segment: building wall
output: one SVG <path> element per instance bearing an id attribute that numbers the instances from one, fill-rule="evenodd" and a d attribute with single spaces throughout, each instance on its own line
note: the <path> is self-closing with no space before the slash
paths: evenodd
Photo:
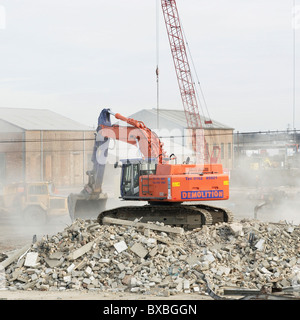
<path id="1" fill-rule="evenodd" d="M 21 132 L 0 132 L 0 185 L 4 185 L 8 182 L 19 181 L 20 177 L 22 179 L 24 172 L 23 170 L 24 166 L 24 134 Z"/>
<path id="2" fill-rule="evenodd" d="M 0 186 L 14 182 L 23 181 L 36 181 L 51 180 L 58 186 L 81 186 L 87 182 L 86 171 L 92 168 L 91 158 L 94 144 L 94 131 L 23 131 L 15 126 L 15 133 L 12 125 L 6 126 L 2 125 L 0 132 Z"/>
<path id="3" fill-rule="evenodd" d="M 78 186 L 86 183 L 86 171 L 92 167 L 91 158 L 94 142 L 94 135 L 92 131 L 79 132 L 71 131 L 26 131 L 26 180 L 49 180 L 54 182 L 58 186 Z"/>
<path id="4" fill-rule="evenodd" d="M 205 134 L 206 142 L 207 142 L 209 146 L 209 151 L 211 155 L 213 151 L 213 146 L 215 146 L 219 147 L 219 159 L 222 164 L 224 169 L 232 170 L 233 166 L 233 130 L 225 129 L 227 130 L 221 129 L 207 129 L 205 130 Z"/>
<path id="5" fill-rule="evenodd" d="M 204 146 L 205 142 L 209 153 L 209 158 L 214 157 L 217 159 L 217 162 L 222 164 L 225 170 L 231 170 L 233 167 L 233 130 L 229 129 L 197 129 L 196 131 L 198 147 L 200 146 L 199 153 L 203 155 L 203 156 L 200 160 L 198 159 L 195 161 L 200 162 L 205 161 L 204 158 L 205 151 Z M 186 146 L 192 151 L 192 155 L 194 158 L 195 154 L 193 151 L 193 130 L 189 129 L 187 132 Z M 213 150 L 216 146 L 215 151 Z"/>
<path id="6" fill-rule="evenodd" d="M 40 138 L 40 132 L 38 131 L 29 131 L 25 132 L 25 172 L 24 181 L 38 181 L 43 179 L 40 179 L 41 165 L 41 158 L 40 147 L 41 143 Z"/>

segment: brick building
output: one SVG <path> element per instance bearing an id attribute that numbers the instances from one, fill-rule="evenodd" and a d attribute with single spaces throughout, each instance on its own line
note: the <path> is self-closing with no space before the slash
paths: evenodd
<path id="1" fill-rule="evenodd" d="M 86 179 L 86 172 L 91 166 L 91 158 L 94 142 L 94 129 L 76 122 L 49 110 L 44 109 L 0 108 L 0 185 L 20 181 L 38 181 L 49 180 L 54 182 L 58 186 L 78 186 L 84 184 Z"/>

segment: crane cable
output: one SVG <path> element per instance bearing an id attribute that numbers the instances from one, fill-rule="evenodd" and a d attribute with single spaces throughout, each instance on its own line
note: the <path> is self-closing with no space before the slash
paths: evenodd
<path id="1" fill-rule="evenodd" d="M 156 0 L 156 72 L 156 96 L 157 120 L 157 130 L 159 130 L 159 10 L 160 8 L 159 4 L 160 0 Z"/>
<path id="2" fill-rule="evenodd" d="M 195 66 L 193 58 L 184 30 L 183 26 L 182 21 L 180 22 L 184 38 L 185 43 L 188 50 L 188 52 L 190 59 L 192 63 L 192 67 L 196 77 L 198 86 L 200 91 L 204 106 L 209 120 L 211 121 L 211 118 L 208 109 L 206 101 L 201 84 Z M 196 91 L 196 95 L 200 105 L 201 110 L 204 116 L 204 111 L 202 105 L 201 100 L 199 96 L 197 89 Z"/>

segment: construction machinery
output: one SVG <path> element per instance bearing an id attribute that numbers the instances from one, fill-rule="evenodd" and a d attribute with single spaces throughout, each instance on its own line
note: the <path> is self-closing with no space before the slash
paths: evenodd
<path id="1" fill-rule="evenodd" d="M 21 216 L 26 224 L 45 224 L 49 218 L 68 214 L 67 197 L 63 196 L 57 194 L 53 183 L 48 181 L 43 181 L 39 182 L 21 182 L 9 184 L 4 186 L 2 195 L 0 197 L 0 211 L 10 214 Z"/>
<path id="2" fill-rule="evenodd" d="M 190 229 L 200 227 L 205 224 L 210 224 L 220 222 L 232 222 L 232 215 L 229 210 L 200 203 L 204 201 L 225 200 L 229 199 L 229 176 L 223 172 L 222 164 L 170 164 L 172 157 L 168 157 L 158 136 L 140 121 L 124 117 L 118 113 L 114 114 L 108 109 L 103 109 L 98 119 L 98 125 L 92 160 L 94 165 L 92 170 L 88 172 L 89 181 L 80 194 L 71 194 L 68 199 L 69 211 L 71 219 L 82 218 L 98 219 L 101 224 L 105 216 L 129 220 L 142 219 L 142 222 L 157 221 L 169 225 L 180 226 Z M 101 190 L 110 138 L 137 146 L 142 156 L 140 159 L 126 159 L 121 162 L 121 182 L 120 191 L 122 200 L 141 201 L 147 201 L 148 205 L 140 206 L 123 206 L 108 210 L 104 210 L 108 198 Z M 126 122 L 128 126 L 112 125 L 110 118 L 112 114 L 119 120 Z"/>
<path id="3" fill-rule="evenodd" d="M 68 201 L 70 215 L 72 220 L 79 217 L 90 218 L 97 218 L 101 224 L 106 216 L 132 220 L 139 219 L 146 221 L 158 221 L 170 225 L 182 226 L 186 228 L 196 228 L 206 224 L 232 221 L 232 216 L 229 210 L 203 204 L 198 202 L 217 200 L 227 200 L 229 196 L 229 176 L 223 172 L 222 165 L 217 163 L 216 149 L 210 156 L 203 132 L 203 125 L 199 113 L 196 93 L 189 64 L 180 21 L 175 0 L 161 0 L 162 7 L 181 96 L 187 121 L 188 128 L 192 130 L 192 143 L 198 164 L 171 164 L 170 159 L 163 149 L 163 145 L 157 135 L 142 122 L 113 113 L 108 109 L 103 109 L 98 119 L 98 125 L 92 159 L 94 169 L 88 172 L 89 181 L 80 194 L 70 194 Z M 121 166 L 121 198 L 125 200 L 149 202 L 144 206 L 124 206 L 109 210 L 104 210 L 108 197 L 101 191 L 108 148 L 109 139 L 114 139 L 134 145 L 139 149 L 142 157 L 134 160 L 125 159 Z M 112 113 L 116 119 L 126 122 L 128 126 L 111 125 L 110 117 Z M 206 124 L 212 124 L 209 119 Z M 200 138 L 197 136 L 200 129 Z"/>

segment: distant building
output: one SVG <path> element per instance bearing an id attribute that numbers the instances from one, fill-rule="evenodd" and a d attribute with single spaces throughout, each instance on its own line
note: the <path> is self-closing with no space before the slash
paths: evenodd
<path id="1" fill-rule="evenodd" d="M 54 182 L 58 186 L 73 186 L 85 184 L 86 176 L 85 172 L 91 167 L 91 158 L 94 142 L 94 129 L 76 122 L 63 116 L 49 110 L 43 109 L 9 108 L 0 108 L 0 184 L 5 184 L 18 181 L 38 181 L 49 180 Z"/>
<path id="2" fill-rule="evenodd" d="M 238 168 L 245 167 L 257 170 L 259 169 L 274 168 L 299 168 L 299 154 L 300 134 L 295 130 L 288 130 L 286 131 L 276 131 L 254 132 L 238 132 L 234 134 L 235 167 Z"/>
<path id="3" fill-rule="evenodd" d="M 188 128 L 184 111 L 178 110 L 160 109 L 158 113 L 159 117 L 157 117 L 157 109 L 144 109 L 129 116 L 130 117 L 144 122 L 146 126 L 154 130 L 169 147 L 171 147 L 171 150 L 166 150 L 169 154 L 173 152 L 176 154 L 180 145 L 189 149 L 192 153 L 192 145 L 191 132 Z M 223 165 L 223 167 L 229 170 L 233 168 L 233 131 L 234 129 L 217 121 L 212 120 L 212 124 L 207 124 L 204 122 L 208 119 L 201 117 L 202 125 L 202 129 L 204 129 L 204 136 L 211 155 L 213 151 L 213 147 L 218 147 L 219 153 L 219 160 Z M 172 141 L 174 142 L 175 148 L 172 148 Z"/>

